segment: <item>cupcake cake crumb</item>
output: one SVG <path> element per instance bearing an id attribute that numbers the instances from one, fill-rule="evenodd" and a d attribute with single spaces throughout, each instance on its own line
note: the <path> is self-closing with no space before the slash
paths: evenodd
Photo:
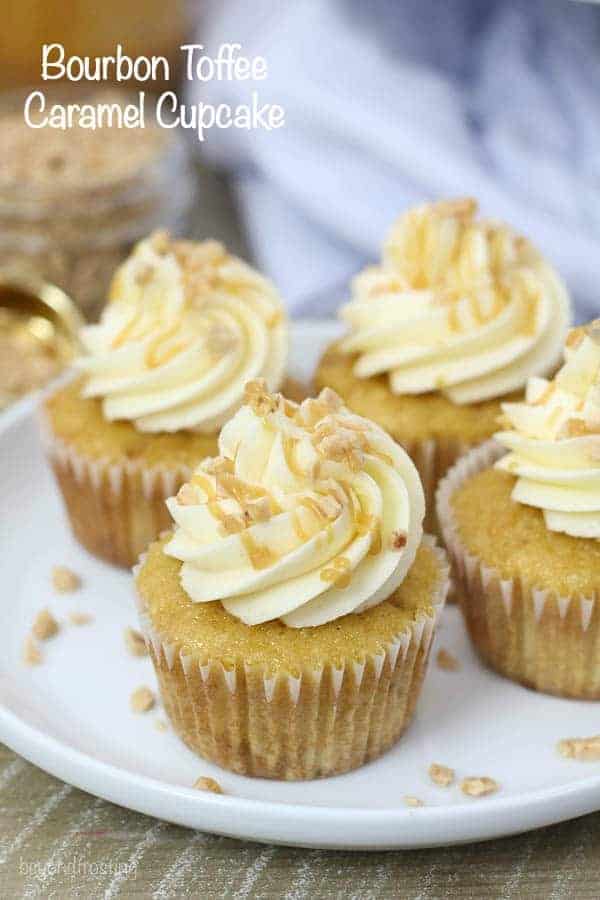
<path id="1" fill-rule="evenodd" d="M 487 796 L 496 792 L 499 788 L 499 784 L 492 778 L 484 776 L 478 777 L 467 777 L 460 783 L 461 791 L 466 795 L 472 797 L 478 797 Z"/>
<path id="2" fill-rule="evenodd" d="M 210 777 L 202 776 L 194 783 L 193 787 L 198 790 L 215 793 L 216 794 L 223 794 L 223 791 L 219 783 Z"/>
<path id="3" fill-rule="evenodd" d="M 59 625 L 56 619 L 48 609 L 43 609 L 37 614 L 32 627 L 32 633 L 35 638 L 42 641 L 50 639 L 58 633 L 59 629 Z"/>
<path id="4" fill-rule="evenodd" d="M 73 610 L 68 613 L 68 618 L 70 623 L 77 626 L 81 626 L 89 624 L 93 622 L 94 618 L 91 614 L 81 611 Z"/>
<path id="5" fill-rule="evenodd" d="M 54 590 L 58 593 L 68 593 L 73 592 L 81 587 L 81 578 L 73 571 L 66 566 L 58 565 L 53 568 L 52 573 L 52 582 Z"/>
<path id="6" fill-rule="evenodd" d="M 146 686 L 141 686 L 132 693 L 130 699 L 130 707 L 134 713 L 140 713 L 147 712 L 155 706 L 156 700 L 154 693 Z"/>
<path id="7" fill-rule="evenodd" d="M 447 671 L 459 671 L 461 667 L 460 663 L 456 657 L 445 648 L 440 648 L 436 656 L 436 663 L 438 668 Z"/>
<path id="8" fill-rule="evenodd" d="M 31 666 L 35 666 L 41 664 L 43 658 L 38 646 L 32 636 L 28 635 L 25 640 L 23 651 L 23 660 L 26 665 Z"/>
<path id="9" fill-rule="evenodd" d="M 157 719 L 154 724 L 157 731 L 164 732 L 168 731 L 168 725 L 166 721 L 162 719 Z"/>
<path id="10" fill-rule="evenodd" d="M 600 761 L 600 734 L 595 736 L 584 738 L 572 738 L 560 740 L 557 745 L 558 752 L 564 757 L 584 761 Z"/>
<path id="11" fill-rule="evenodd" d="M 406 806 L 413 808 L 421 807 L 424 806 L 423 801 L 415 796 L 411 795 L 406 795 L 403 799 Z"/>
<path id="12" fill-rule="evenodd" d="M 126 627 L 124 634 L 125 643 L 129 652 L 132 656 L 139 657 L 147 656 L 148 652 L 146 644 L 143 635 L 138 631 L 130 627 Z"/>
<path id="13" fill-rule="evenodd" d="M 453 769 L 444 765 L 432 763 L 429 768 L 429 775 L 433 783 L 442 787 L 447 787 L 453 784 L 455 777 L 455 773 Z"/>

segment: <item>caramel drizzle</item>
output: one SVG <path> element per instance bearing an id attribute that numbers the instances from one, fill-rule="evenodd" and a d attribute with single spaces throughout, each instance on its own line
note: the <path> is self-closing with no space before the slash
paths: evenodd
<path id="1" fill-rule="evenodd" d="M 291 520 L 292 522 L 292 526 L 296 535 L 302 542 L 308 539 L 309 535 L 304 529 L 301 522 L 297 511 L 293 511 Z"/>
<path id="2" fill-rule="evenodd" d="M 356 525 L 356 533 L 361 537 L 366 534 L 371 534 L 371 545 L 369 548 L 369 556 L 376 556 L 380 553 L 383 545 L 383 541 L 381 535 L 381 523 L 373 516 L 360 510 L 354 521 Z"/>
<path id="3" fill-rule="evenodd" d="M 458 333 L 462 331 L 462 327 L 459 318 L 457 305 L 453 305 L 449 310 L 447 316 L 447 324 L 450 330 L 450 331 Z"/>
<path id="4" fill-rule="evenodd" d="M 170 348 L 161 351 L 163 345 L 169 341 L 178 331 L 181 324 L 181 320 L 177 320 L 173 325 L 160 335 L 153 340 L 148 347 L 145 354 L 145 362 L 149 368 L 155 368 L 164 364 L 172 359 L 180 352 L 187 347 L 187 342 L 184 340 L 177 342 Z"/>
<path id="5" fill-rule="evenodd" d="M 357 422 L 350 419 L 345 419 L 345 417 L 342 421 L 342 427 L 346 430 L 355 431 L 364 434 L 368 430 L 368 426 L 361 422 Z"/>
<path id="6" fill-rule="evenodd" d="M 265 545 L 258 544 L 247 530 L 239 536 L 252 566 L 256 570 L 261 570 L 274 565 L 277 560 L 277 556 Z"/>
<path id="7" fill-rule="evenodd" d="M 281 323 L 283 319 L 283 311 L 278 309 L 277 309 L 267 315 L 266 320 L 266 326 L 270 329 L 275 327 Z"/>
<path id="8" fill-rule="evenodd" d="M 411 286 L 405 281 L 404 281 L 399 277 L 392 277 L 388 279 L 384 279 L 371 286 L 368 291 L 368 295 L 374 297 L 389 293 L 399 293 L 408 290 Z"/>
<path id="9" fill-rule="evenodd" d="M 579 346 L 585 337 L 586 331 L 584 326 L 579 326 L 571 329 L 567 334 L 566 341 L 566 345 L 569 349 L 576 348 Z"/>
<path id="10" fill-rule="evenodd" d="M 391 456 L 390 456 L 383 451 L 375 447 L 370 444 L 367 444 L 366 453 L 372 455 L 376 457 L 388 465 L 394 468 L 394 462 Z"/>
<path id="11" fill-rule="evenodd" d="M 531 297 L 527 303 L 520 331 L 525 337 L 532 337 L 536 335 L 537 313 L 539 302 L 539 297 Z"/>
<path id="12" fill-rule="evenodd" d="M 222 473 L 228 473 L 233 474 L 235 466 L 233 460 L 223 456 L 218 456 L 205 461 L 203 467 L 205 471 L 215 475 Z"/>
<path id="13" fill-rule="evenodd" d="M 530 404 L 533 406 L 537 406 L 544 405 L 548 402 L 555 391 L 556 390 L 556 386 L 555 382 L 550 382 L 539 397 Z"/>
<path id="14" fill-rule="evenodd" d="M 368 555 L 373 556 L 377 555 L 381 552 L 383 544 L 381 522 L 374 516 L 365 512 L 361 508 L 354 515 L 355 528 L 358 536 L 363 536 L 371 532 L 372 537 Z"/>
<path id="15" fill-rule="evenodd" d="M 321 580 L 332 583 L 336 587 L 342 589 L 349 586 L 351 579 L 351 564 L 349 559 L 343 556 L 338 556 L 326 567 L 321 570 L 320 575 Z"/>
<path id="16" fill-rule="evenodd" d="M 191 483 L 201 488 L 206 494 L 209 500 L 214 498 L 216 495 L 215 489 L 212 483 L 208 477 L 202 473 L 195 473 L 191 479 Z"/>
<path id="17" fill-rule="evenodd" d="M 323 521 L 327 519 L 326 515 L 314 498 L 309 496 L 304 496 L 298 500 L 298 505 L 303 506 L 310 510 L 318 519 L 319 521 Z"/>
<path id="18" fill-rule="evenodd" d="M 492 320 L 498 313 L 502 307 L 496 298 L 493 306 L 489 313 L 484 313 L 481 307 L 479 300 L 476 296 L 472 295 L 468 298 L 469 309 L 476 325 L 481 326 Z"/>
<path id="19" fill-rule="evenodd" d="M 219 487 L 234 499 L 242 506 L 249 500 L 256 500 L 265 497 L 269 499 L 272 509 L 279 508 L 268 490 L 257 485 L 248 484 L 237 478 L 234 474 L 225 472 L 226 473 L 220 473 L 216 476 Z"/>
<path id="20" fill-rule="evenodd" d="M 471 315 L 475 322 L 476 326 L 481 327 L 496 318 L 506 305 L 506 301 L 500 295 L 498 290 L 494 290 L 492 307 L 488 312 L 484 312 L 481 306 L 479 299 L 476 295 L 470 295 L 466 298 Z M 451 305 L 448 310 L 446 323 L 451 332 L 460 334 L 466 330 L 460 319 L 458 303 L 462 297 L 457 295 L 450 300 Z"/>
<path id="21" fill-rule="evenodd" d="M 284 434 L 282 436 L 282 446 L 286 464 L 291 473 L 295 476 L 300 478 L 304 476 L 304 474 L 300 468 L 295 458 L 296 441 L 290 435 Z"/>
<path id="22" fill-rule="evenodd" d="M 350 506 L 350 510 L 356 533 L 359 537 L 371 533 L 372 537 L 368 553 L 369 556 L 374 556 L 381 552 L 382 548 L 382 543 L 381 522 L 374 516 L 364 511 L 361 506 L 355 491 L 350 489 L 347 493 Z"/>
<path id="23" fill-rule="evenodd" d="M 376 556 L 381 552 L 383 545 L 381 522 L 376 521 L 372 528 L 372 538 L 369 550 L 369 556 Z"/>
<path id="24" fill-rule="evenodd" d="M 248 522 L 231 514 L 224 512 L 217 497 L 217 493 L 210 480 L 201 474 L 197 474 L 192 477 L 192 482 L 204 490 L 208 498 L 207 505 L 212 516 L 220 522 L 228 534 L 238 533 L 252 567 L 256 570 L 264 569 L 274 565 L 278 557 L 265 545 L 258 544 L 246 528 Z M 259 487 L 245 484 L 231 474 L 226 473 L 221 476 L 217 476 L 218 484 L 229 489 L 229 493 L 243 507 L 243 499 L 257 499 L 268 496 L 272 505 L 276 506 L 275 502 L 270 496 L 267 491 Z"/>
<path id="25" fill-rule="evenodd" d="M 135 334 L 136 330 L 141 323 L 146 310 L 143 304 L 139 303 L 137 309 L 134 313 L 129 321 L 115 337 L 111 344 L 112 349 L 116 349 L 122 346 L 127 342 L 134 339 L 140 340 L 148 336 L 152 332 L 153 328 L 152 321 L 139 334 Z M 182 320 L 180 315 L 179 320 Z"/>
<path id="26" fill-rule="evenodd" d="M 569 418 L 566 423 L 566 431 L 568 437 L 580 437 L 598 434 L 599 430 L 589 426 L 584 420 L 576 418 Z"/>
<path id="27" fill-rule="evenodd" d="M 326 512 L 322 509 L 318 501 L 314 497 L 308 496 L 303 496 L 298 500 L 297 505 L 307 509 L 314 514 L 320 524 L 327 521 L 329 523 L 325 531 L 325 538 L 328 542 L 333 535 L 333 530 L 332 525 L 329 521 L 329 517 Z M 302 541 L 307 540 L 311 534 L 305 530 L 301 522 L 297 510 L 292 513 L 292 525 L 297 536 Z"/>
<path id="28" fill-rule="evenodd" d="M 244 515 L 244 506 L 247 501 L 261 499 L 265 497 L 269 500 L 270 508 L 273 514 L 280 512 L 280 508 L 270 493 L 265 489 L 258 486 L 246 484 L 228 471 L 216 473 L 215 478 L 218 487 L 215 488 L 209 478 L 201 472 L 196 474 L 191 478 L 191 483 L 201 488 L 207 496 L 207 506 L 211 514 L 223 527 L 227 534 L 242 533 L 251 522 L 251 517 Z M 241 516 L 224 511 L 221 505 L 221 500 L 227 498 L 218 496 L 219 489 L 223 490 L 227 497 L 235 500 L 242 509 Z M 266 566 L 255 566 L 255 568 L 262 568 Z M 251 558 L 250 550 L 246 547 Z"/>
<path id="29" fill-rule="evenodd" d="M 469 310 L 474 320 L 476 325 L 482 325 L 485 321 L 485 317 L 482 310 L 477 297 L 470 296 L 468 301 L 469 305 Z"/>
<path id="30" fill-rule="evenodd" d="M 369 429 L 361 423 L 344 420 L 342 426 L 345 431 L 351 431 L 356 433 L 357 448 L 366 454 L 371 455 L 376 457 L 388 465 L 393 467 L 394 463 L 392 457 L 372 444 L 365 433 Z M 326 437 L 335 433 L 335 426 L 332 422 L 327 424 L 316 429 L 320 437 Z"/>
<path id="31" fill-rule="evenodd" d="M 120 347 L 128 341 L 132 339 L 135 331 L 141 321 L 143 316 L 143 312 L 142 308 L 138 308 L 129 321 L 115 337 L 111 344 L 112 349 L 116 349 Z M 151 329 L 148 327 L 137 337 L 142 338 L 149 334 Z"/>
<path id="32" fill-rule="evenodd" d="M 263 570 L 274 565 L 279 557 L 271 548 L 258 542 L 247 528 L 250 520 L 246 521 L 243 512 L 245 503 L 267 497 L 274 507 L 278 507 L 269 492 L 261 486 L 248 484 L 240 480 L 230 471 L 214 471 L 215 483 L 202 472 L 193 476 L 192 482 L 204 491 L 211 514 L 222 523 L 228 533 L 239 533 L 240 540 L 254 570 Z M 383 544 L 381 523 L 378 518 L 363 511 L 358 495 L 351 485 L 343 483 L 339 485 L 346 497 L 356 534 L 362 536 L 371 533 L 369 555 L 375 555 L 381 552 Z M 350 560 L 341 554 L 320 570 L 320 578 L 339 588 L 345 588 L 350 584 L 352 573 Z M 320 524 L 327 523 L 321 533 L 326 541 L 331 542 L 335 536 L 333 524 L 319 499 L 305 494 L 298 501 L 298 506 L 309 510 Z M 295 458 L 296 442 L 290 435 L 282 435 L 283 452 L 290 471 L 300 475 Z M 291 515 L 291 524 L 299 541 L 306 541 L 312 534 L 306 529 L 296 508 Z M 242 517 L 223 512 L 219 501 L 225 497 L 233 498 L 242 508 Z M 358 435 L 373 454 L 383 459 L 390 465 L 394 462 L 387 454 L 369 446 L 365 435 Z"/>
<path id="33" fill-rule="evenodd" d="M 550 414 L 548 420 L 548 427 L 552 430 L 556 429 L 558 425 L 559 420 L 563 414 L 563 410 L 557 406 Z"/>
<path id="34" fill-rule="evenodd" d="M 292 419 L 296 420 L 297 409 L 297 405 L 282 396 L 282 400 L 281 407 L 286 417 Z"/>
<path id="35" fill-rule="evenodd" d="M 155 368 L 166 363 L 187 347 L 187 341 L 181 340 L 161 354 L 162 346 L 173 337 L 181 327 L 183 320 L 183 310 L 173 324 L 154 339 L 147 348 L 144 357 L 144 361 L 149 368 Z M 111 344 L 111 349 L 117 349 L 132 340 L 143 340 L 153 332 L 153 326 L 151 322 L 137 334 L 136 332 L 143 319 L 144 310 L 140 307 L 113 340 Z"/>
<path id="36" fill-rule="evenodd" d="M 226 519 L 230 519 L 230 514 L 225 513 L 221 507 L 216 495 L 216 490 L 209 478 L 199 473 L 192 476 L 191 483 L 201 488 L 205 493 L 207 497 L 207 504 L 209 511 L 213 517 L 224 526 Z"/>

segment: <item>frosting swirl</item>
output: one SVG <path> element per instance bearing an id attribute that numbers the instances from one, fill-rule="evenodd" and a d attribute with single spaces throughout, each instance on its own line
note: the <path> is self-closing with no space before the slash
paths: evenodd
<path id="1" fill-rule="evenodd" d="M 166 502 L 177 526 L 164 551 L 182 562 L 180 582 L 193 602 L 220 601 L 229 613 L 250 625 L 277 619 L 292 627 L 316 626 L 350 613 L 358 613 L 387 599 L 403 581 L 421 541 L 424 500 L 420 479 L 410 457 L 378 426 L 348 411 L 329 388 L 299 405 L 266 392 L 264 383 L 255 380 L 246 386 L 247 404 L 224 426 L 219 439 L 220 457 L 203 461 L 189 483 Z"/>
<path id="2" fill-rule="evenodd" d="M 511 497 L 518 502 L 543 509 L 546 526 L 550 529 L 574 536 L 600 539 L 600 319 L 585 327 L 569 331 L 565 353 L 566 362 L 552 381 L 540 378 L 529 379 L 524 403 L 503 403 L 502 408 L 506 422 L 511 428 L 495 435 L 496 439 L 511 451 L 496 463 L 497 467 L 518 477 Z"/>
<path id="3" fill-rule="evenodd" d="M 418 394 L 440 389 L 453 403 L 466 404 L 500 396 L 524 387 L 528 376 L 546 374 L 557 366 L 570 317 L 570 301 L 560 278 L 526 239 L 501 224 L 476 219 L 477 205 L 473 199 L 463 199 L 422 206 L 408 211 L 394 226 L 384 247 L 382 263 L 367 268 L 354 279 L 352 298 L 339 312 L 352 331 L 340 344 L 341 351 L 358 355 L 353 371 L 361 379 L 387 372 L 393 394 Z"/>
<path id="4" fill-rule="evenodd" d="M 139 244 L 115 274 L 108 303 L 98 324 L 83 328 L 82 339 L 88 354 L 77 361 L 79 367 L 87 376 L 83 392 L 85 397 L 101 397 L 104 416 L 109 420 L 130 419 L 138 430 L 147 432 L 189 430 L 214 434 L 242 403 L 245 383 L 250 379 L 263 376 L 271 389 L 279 388 L 287 357 L 287 327 L 281 301 L 273 285 L 241 260 L 228 254 L 222 245 L 212 240 L 199 243 L 170 240 L 165 232 L 157 232 Z"/>

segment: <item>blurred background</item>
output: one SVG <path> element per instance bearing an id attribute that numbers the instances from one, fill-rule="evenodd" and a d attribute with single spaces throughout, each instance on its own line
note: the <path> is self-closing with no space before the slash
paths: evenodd
<path id="1" fill-rule="evenodd" d="M 405 207 L 436 197 L 474 195 L 485 215 L 506 220 L 531 237 L 562 273 L 575 297 L 580 319 L 600 312 L 600 5 L 570 0 L 318 0 L 219 0 L 200 2 L 142 0 L 4 0 L 1 45 L 0 272 L 35 272 L 64 288 L 89 317 L 98 314 L 111 270 L 135 240 L 160 223 L 184 235 L 214 236 L 251 258 L 277 282 L 294 315 L 331 316 L 345 295 L 351 274 L 376 256 L 390 224 Z M 130 56 L 163 54 L 172 62 L 172 84 L 186 103 L 245 103 L 254 89 L 266 100 L 286 109 L 286 126 L 276 131 L 211 130 L 203 144 L 190 132 L 51 134 L 22 127 L 23 93 L 38 80 L 42 42 L 61 41 L 68 53 L 93 56 L 111 53 L 119 42 Z M 214 55 L 222 42 L 241 42 L 245 56 L 264 55 L 270 68 L 267 82 L 182 83 L 179 44 L 193 39 Z M 97 87 L 88 85 L 74 92 L 96 97 Z M 43 87 L 60 93 L 61 84 Z"/>

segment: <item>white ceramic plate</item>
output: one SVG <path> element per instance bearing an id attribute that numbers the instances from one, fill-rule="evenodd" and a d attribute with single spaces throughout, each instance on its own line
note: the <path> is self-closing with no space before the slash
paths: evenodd
<path id="1" fill-rule="evenodd" d="M 130 575 L 91 558 L 71 539 L 52 478 L 42 456 L 29 403 L 0 420 L 0 739 L 32 762 L 72 784 L 121 805 L 183 825 L 242 838 L 322 848 L 379 848 L 430 846 L 484 839 L 530 829 L 600 809 L 600 764 L 564 760 L 554 747 L 562 737 L 592 735 L 600 730 L 600 704 L 562 700 L 537 694 L 486 671 L 471 652 L 457 609 L 447 607 L 435 645 L 450 649 L 463 663 L 460 673 L 445 672 L 432 664 L 412 727 L 388 755 L 347 776 L 301 783 L 280 783 L 232 775 L 198 759 L 170 732 L 158 732 L 155 720 L 164 718 L 161 709 L 137 716 L 129 711 L 129 695 L 136 686 L 155 683 L 149 660 L 131 658 L 124 648 L 123 628 L 136 624 Z M 65 624 L 56 638 L 44 645 L 45 664 L 30 669 L 21 662 L 22 642 L 36 612 L 47 605 Z M 501 784 L 501 791 L 487 798 L 467 799 L 456 786 L 444 789 L 431 784 L 426 771 L 433 761 L 454 767 L 458 777 L 489 774 Z M 297 377 L 308 377 L 324 343 L 331 338 L 336 326 L 302 322 L 294 328 L 293 373 Z M 54 595 L 49 576 L 54 564 L 67 564 L 83 577 L 84 587 L 76 594 Z M 201 773 L 217 778 L 227 793 L 222 797 L 199 792 L 190 787 Z M 94 624 L 78 627 L 66 624 L 66 613 L 74 608 L 94 614 Z M 403 796 L 415 795 L 426 804 L 420 808 L 406 808 Z"/>

